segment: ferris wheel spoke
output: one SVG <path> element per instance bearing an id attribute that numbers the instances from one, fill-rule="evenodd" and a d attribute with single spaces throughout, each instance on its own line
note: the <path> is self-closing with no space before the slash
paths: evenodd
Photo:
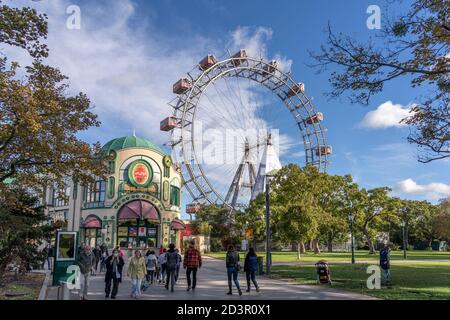
<path id="1" fill-rule="evenodd" d="M 189 193 L 196 201 L 222 204 L 237 210 L 248 203 L 251 196 L 252 184 L 256 178 L 254 173 L 260 160 L 260 147 L 265 145 L 267 132 L 260 134 L 260 130 L 279 130 L 278 144 L 281 152 L 288 147 L 296 146 L 299 140 L 291 137 L 297 129 L 302 139 L 306 163 L 312 163 L 322 169 L 326 168 L 327 156 L 332 152 L 327 149 L 322 153 L 322 146 L 326 146 L 325 131 L 320 122 L 311 122 L 311 117 L 316 114 L 310 100 L 302 91 L 291 94 L 296 84 L 288 73 L 277 69 L 269 75 L 265 70 L 269 64 L 261 59 L 247 57 L 238 64 L 232 64 L 226 57 L 203 73 L 190 73 L 193 85 L 191 91 L 183 91 L 176 106 L 182 106 L 180 111 L 177 107 L 173 115 L 178 119 L 182 118 L 182 126 L 172 130 L 172 138 L 183 143 L 172 145 L 173 151 L 178 151 L 177 157 L 184 159 L 183 176 Z M 218 140 L 210 137 L 203 143 L 199 139 L 207 138 L 202 131 L 197 131 L 196 128 L 217 130 L 224 133 L 231 128 L 236 131 L 229 136 L 220 136 Z M 256 133 L 247 129 L 257 129 Z M 203 122 L 202 126 L 194 124 Z M 202 157 L 197 157 L 201 153 Z"/>

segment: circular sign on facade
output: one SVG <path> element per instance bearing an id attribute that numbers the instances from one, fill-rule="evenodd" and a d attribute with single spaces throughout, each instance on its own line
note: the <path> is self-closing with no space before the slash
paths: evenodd
<path id="1" fill-rule="evenodd" d="M 128 177 L 131 184 L 137 187 L 147 187 L 150 183 L 152 181 L 153 173 L 151 167 L 144 161 L 139 160 L 132 163 L 128 171 Z"/>

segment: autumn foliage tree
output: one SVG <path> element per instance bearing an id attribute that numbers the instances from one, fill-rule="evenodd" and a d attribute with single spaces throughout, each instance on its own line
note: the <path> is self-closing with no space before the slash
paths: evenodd
<path id="1" fill-rule="evenodd" d="M 44 61 L 48 54 L 48 48 L 41 41 L 47 36 L 47 24 L 46 17 L 29 8 L 11 8 L 3 4 L 0 8 L 0 41 L 2 45 L 18 47 L 26 50 L 33 59 L 33 63 L 23 68 L 15 61 L 9 61 L 8 57 L 0 56 L 0 189 L 6 190 L 5 179 L 14 177 L 24 185 L 40 187 L 50 181 L 62 182 L 63 177 L 69 175 L 80 181 L 89 180 L 92 174 L 101 175 L 105 172 L 98 153 L 100 149 L 99 143 L 92 147 L 77 137 L 78 132 L 100 125 L 96 115 L 92 113 L 90 101 L 86 95 L 81 93 L 72 96 L 67 94 L 69 88 L 66 77 L 56 68 L 46 65 Z"/>

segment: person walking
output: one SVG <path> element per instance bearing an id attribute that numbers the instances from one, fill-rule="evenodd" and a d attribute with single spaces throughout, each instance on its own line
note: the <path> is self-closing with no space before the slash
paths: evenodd
<path id="1" fill-rule="evenodd" d="M 171 243 L 169 246 L 169 249 L 166 254 L 167 267 L 166 268 L 167 274 L 167 278 L 165 287 L 168 291 L 170 284 L 171 292 L 174 292 L 174 287 L 176 275 L 176 270 L 179 259 L 179 255 L 175 250 L 175 244 Z"/>
<path id="2" fill-rule="evenodd" d="M 158 260 L 159 270 L 159 283 L 162 284 L 160 283 L 164 284 L 165 282 L 165 278 L 167 266 L 167 259 L 166 254 L 167 250 L 163 248 L 163 252 L 159 255 Z"/>
<path id="3" fill-rule="evenodd" d="M 150 285 L 153 284 L 154 279 L 155 275 L 156 268 L 158 263 L 158 260 L 155 254 L 155 251 L 151 250 L 152 251 L 148 251 L 146 257 L 146 265 L 147 273 L 146 277 L 147 281 Z"/>
<path id="4" fill-rule="evenodd" d="M 106 261 L 108 257 L 107 252 L 108 251 L 102 251 L 101 255 L 100 264 L 100 273 L 105 272 L 106 272 Z M 117 249 L 112 251 L 116 251 L 118 255 Z"/>
<path id="5" fill-rule="evenodd" d="M 250 280 L 252 281 L 255 287 L 257 292 L 259 292 L 259 288 L 258 284 L 256 280 L 256 275 L 255 275 L 258 265 L 256 252 L 255 252 L 254 248 L 249 248 L 249 251 L 246 256 L 244 264 L 244 271 L 246 274 L 247 285 L 247 289 L 246 292 L 250 292 L 250 286 L 251 288 Z"/>
<path id="6" fill-rule="evenodd" d="M 84 245 L 80 249 L 77 260 L 77 265 L 79 266 L 81 275 L 81 281 L 80 300 L 88 300 L 88 290 L 89 288 L 91 271 L 93 267 L 95 262 L 95 258 L 90 247 L 88 245 Z"/>
<path id="7" fill-rule="evenodd" d="M 242 292 L 239 285 L 238 274 L 240 268 L 239 261 L 239 253 L 235 251 L 234 246 L 229 244 L 228 249 L 226 255 L 226 266 L 227 270 L 228 282 L 229 291 L 226 295 L 232 295 L 232 278 L 240 296 L 242 295 Z"/>
<path id="8" fill-rule="evenodd" d="M 187 291 L 191 290 L 195 290 L 196 286 L 197 279 L 196 277 L 198 268 L 201 268 L 202 262 L 200 251 L 195 248 L 195 240 L 191 240 L 188 248 L 185 253 L 183 262 L 183 266 L 186 271 L 187 284 L 188 286 Z M 192 283 L 191 280 L 191 272 L 192 274 Z"/>
<path id="9" fill-rule="evenodd" d="M 177 282 L 179 277 L 179 272 L 182 261 L 182 257 L 179 252 L 179 249 L 177 248 L 176 247 L 175 252 L 176 252 L 178 257 L 176 269 L 175 276 L 175 282 Z"/>
<path id="10" fill-rule="evenodd" d="M 391 282 L 390 281 L 390 252 L 389 245 L 385 244 L 383 248 L 380 251 L 380 267 L 383 271 L 382 270 L 383 280 L 387 283 Z"/>
<path id="11" fill-rule="evenodd" d="M 122 278 L 122 273 L 123 267 L 125 263 L 122 257 L 120 257 L 117 250 L 113 250 L 112 255 L 107 258 L 104 263 L 106 268 L 105 279 L 105 298 L 109 298 L 111 293 L 111 299 L 115 299 L 118 292 L 118 288 Z M 112 285 L 112 292 L 111 289 L 111 283 Z"/>
<path id="12" fill-rule="evenodd" d="M 141 289 L 142 281 L 146 274 L 146 269 L 145 260 L 142 255 L 140 250 L 135 250 L 135 254 L 130 260 L 128 271 L 128 275 L 131 279 L 132 285 L 132 290 L 131 297 L 137 299 L 141 296 Z"/>
<path id="13" fill-rule="evenodd" d="M 47 264 L 48 270 L 52 270 L 52 264 L 53 250 L 51 245 L 49 243 L 42 251 L 44 255 L 44 259 L 42 262 L 42 268 L 40 269 L 45 269 L 45 262 L 47 262 Z"/>
<path id="14" fill-rule="evenodd" d="M 95 246 L 97 247 L 94 247 L 93 252 L 95 260 L 93 269 L 93 273 L 94 277 L 98 269 L 98 265 L 101 258 L 101 251 L 99 246 Z"/>

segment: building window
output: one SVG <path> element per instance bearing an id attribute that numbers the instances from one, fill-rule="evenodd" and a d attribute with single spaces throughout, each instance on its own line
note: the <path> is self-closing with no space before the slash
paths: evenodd
<path id="1" fill-rule="evenodd" d="M 93 183 L 89 184 L 85 189 L 85 207 L 99 207 L 104 205 L 106 190 L 106 182 L 101 180 L 98 180 Z"/>

